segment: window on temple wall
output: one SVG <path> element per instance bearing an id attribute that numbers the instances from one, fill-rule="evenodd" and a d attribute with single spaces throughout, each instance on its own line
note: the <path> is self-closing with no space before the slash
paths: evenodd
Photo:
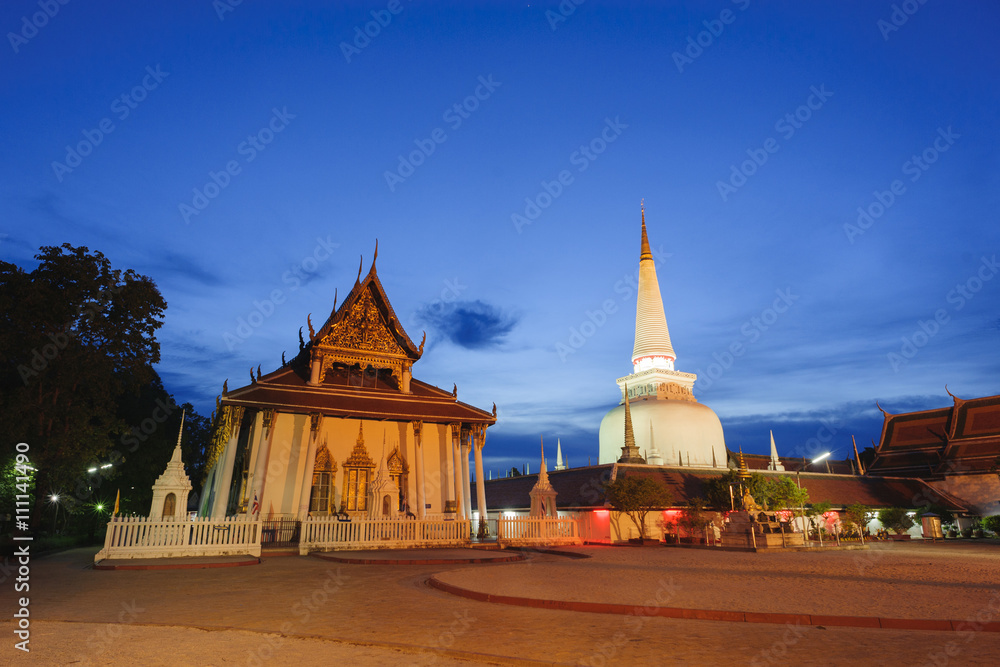
<path id="1" fill-rule="evenodd" d="M 329 514 L 333 507 L 334 493 L 334 476 L 337 471 L 337 464 L 332 458 L 325 443 L 317 451 L 315 459 L 309 510 L 312 513 Z"/>
<path id="2" fill-rule="evenodd" d="M 347 468 L 345 464 L 345 471 L 347 479 L 346 486 L 346 509 L 349 511 L 365 511 L 367 508 L 367 491 L 370 478 L 370 470 L 363 468 Z"/>
<path id="3" fill-rule="evenodd" d="M 387 464 L 391 480 L 396 485 L 399 492 L 398 503 L 398 511 L 403 512 L 407 511 L 405 503 L 406 478 L 408 471 L 406 464 L 399 452 L 399 448 L 396 447 L 387 459 Z"/>
<path id="4" fill-rule="evenodd" d="M 344 465 L 345 471 L 344 498 L 341 506 L 348 511 L 367 511 L 367 496 L 368 488 L 375 465 L 365 447 L 363 433 L 363 424 L 360 424 L 358 437 L 356 444 Z"/>
<path id="5" fill-rule="evenodd" d="M 176 509 L 176 497 L 174 493 L 168 493 L 164 500 L 163 510 L 162 514 L 163 518 L 173 517 Z"/>

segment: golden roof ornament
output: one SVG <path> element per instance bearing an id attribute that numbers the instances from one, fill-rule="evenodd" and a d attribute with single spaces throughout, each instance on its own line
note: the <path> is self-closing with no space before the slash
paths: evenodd
<path id="1" fill-rule="evenodd" d="M 364 444 L 363 427 L 363 423 L 359 423 L 359 432 L 356 444 L 349 456 L 345 462 L 345 467 L 375 468 L 375 464 L 371 458 Z"/>

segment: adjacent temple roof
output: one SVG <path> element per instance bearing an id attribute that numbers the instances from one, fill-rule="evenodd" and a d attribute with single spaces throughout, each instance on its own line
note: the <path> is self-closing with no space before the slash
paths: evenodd
<path id="1" fill-rule="evenodd" d="M 275 371 L 264 375 L 251 373 L 251 384 L 229 391 L 223 387 L 221 404 L 296 413 L 321 413 L 325 415 L 363 419 L 418 420 L 445 423 L 458 422 L 492 424 L 496 421 L 495 410 L 491 413 L 459 401 L 456 388 L 449 392 L 410 377 L 412 365 L 422 356 L 424 341 L 417 347 L 405 332 L 388 299 L 376 272 L 377 246 L 368 275 L 361 279 L 361 266 L 354 286 L 339 308 L 335 296 L 333 311 L 317 332 L 309 319 L 309 340 L 305 343 L 300 332 L 299 353 Z"/>
<path id="2" fill-rule="evenodd" d="M 718 471 L 638 465 L 605 464 L 597 466 L 548 472 L 549 481 L 558 494 L 558 506 L 560 510 L 592 509 L 605 507 L 603 484 L 611 479 L 613 469 L 617 465 L 617 477 L 626 476 L 654 477 L 664 483 L 671 490 L 674 508 L 682 508 L 692 499 L 706 497 L 705 482 L 725 473 Z M 913 499 L 922 499 L 957 513 L 968 510 L 960 500 L 931 486 L 922 480 L 898 478 L 874 478 L 849 475 L 802 473 L 798 477 L 802 487 L 808 490 L 811 502 L 828 501 L 837 509 L 859 502 L 873 508 L 900 507 L 916 510 Z M 528 475 L 490 480 L 485 483 L 486 503 L 489 511 L 528 509 L 529 493 L 538 475 Z M 760 471 L 764 475 L 795 476 L 780 472 Z"/>
<path id="3" fill-rule="evenodd" d="M 648 241 L 643 209 L 642 214 L 640 268 L 639 270 L 635 341 L 632 358 L 633 364 L 644 357 L 665 357 L 675 361 L 676 355 L 671 343 L 653 258 Z"/>
<path id="4" fill-rule="evenodd" d="M 1000 464 L 1000 395 L 964 400 L 949 393 L 953 399 L 953 406 L 930 410 L 893 415 L 883 410 L 884 422 L 880 443 L 876 449 L 874 459 L 867 467 L 866 473 L 870 475 L 916 476 L 923 478 L 939 478 L 948 475 L 989 472 Z"/>

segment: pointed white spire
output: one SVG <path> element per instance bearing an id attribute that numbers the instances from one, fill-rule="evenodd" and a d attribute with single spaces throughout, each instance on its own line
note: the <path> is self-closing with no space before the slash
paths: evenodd
<path id="1" fill-rule="evenodd" d="M 563 470 L 567 467 L 564 461 L 563 455 L 561 449 L 561 439 L 557 437 L 557 457 L 556 461 L 555 470 Z"/>
<path id="2" fill-rule="evenodd" d="M 658 367 L 672 370 L 676 355 L 671 343 L 654 263 L 647 236 L 643 206 L 642 215 L 640 265 L 638 284 L 635 341 L 632 358 L 635 372 L 652 367 Z"/>
<path id="3" fill-rule="evenodd" d="M 182 410 L 182 417 L 177 439 L 176 445 L 171 458 L 170 463 L 181 463 L 182 461 L 181 445 L 183 429 L 185 418 L 186 410 Z"/>
<path id="4" fill-rule="evenodd" d="M 768 466 L 768 470 L 783 471 L 785 467 L 780 463 L 773 434 L 773 429 L 770 432 L 770 461 Z"/>

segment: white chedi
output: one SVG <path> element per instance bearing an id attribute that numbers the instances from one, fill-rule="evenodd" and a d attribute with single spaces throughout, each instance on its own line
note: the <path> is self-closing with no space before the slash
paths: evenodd
<path id="1" fill-rule="evenodd" d="M 617 380 L 621 393 L 621 404 L 609 411 L 602 420 L 599 433 L 599 462 L 603 464 L 617 461 L 621 455 L 625 428 L 625 391 L 629 396 L 635 444 L 648 463 L 672 466 L 726 467 L 727 457 L 723 429 L 718 417 L 708 406 L 698 403 L 693 394 L 696 375 L 675 370 L 676 355 L 670 339 L 652 254 L 650 250 L 643 213 L 642 221 L 640 265 L 637 300 L 635 342 L 632 358 L 633 373 Z"/>

